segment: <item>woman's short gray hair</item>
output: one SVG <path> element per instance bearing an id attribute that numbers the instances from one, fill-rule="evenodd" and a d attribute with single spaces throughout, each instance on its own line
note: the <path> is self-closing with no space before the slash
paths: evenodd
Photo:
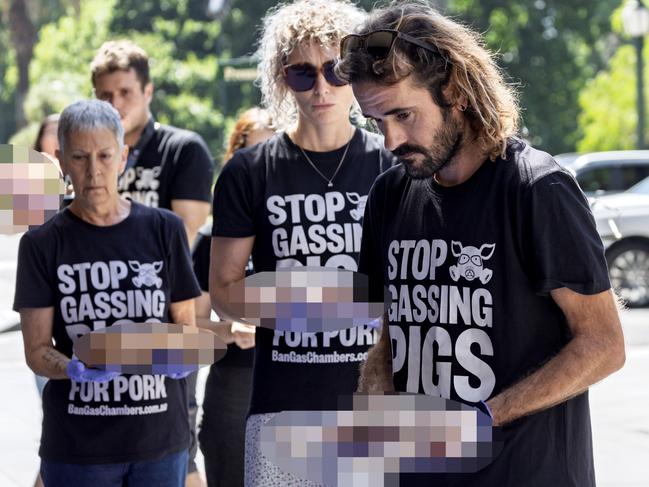
<path id="1" fill-rule="evenodd" d="M 66 137 L 75 132 L 86 132 L 91 130 L 104 129 L 110 130 L 114 135 L 119 145 L 120 150 L 124 145 L 124 130 L 122 126 L 119 114 L 115 108 L 107 102 L 99 100 L 82 100 L 74 103 L 65 108 L 59 119 L 57 135 L 61 152 L 64 152 L 64 145 Z"/>

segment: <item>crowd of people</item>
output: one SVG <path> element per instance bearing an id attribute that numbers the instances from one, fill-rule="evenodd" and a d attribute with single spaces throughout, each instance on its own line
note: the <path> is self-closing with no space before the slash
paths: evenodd
<path id="1" fill-rule="evenodd" d="M 261 428 L 279 412 L 335 409 L 340 395 L 397 391 L 434 395 L 481 407 L 503 432 L 503 452 L 480 472 L 456 474 L 400 474 L 400 486 L 595 486 L 587 388 L 624 365 L 624 342 L 602 248 L 586 198 L 569 172 L 516 135 L 520 114 L 516 95 L 477 33 L 419 1 L 399 1 L 366 14 L 348 0 L 296 0 L 271 9 L 263 19 L 258 51 L 261 106 L 244 111 L 233 128 L 222 170 L 213 188 L 214 164 L 203 138 L 194 132 L 156 122 L 149 107 L 155 94 L 147 53 L 127 39 L 103 43 L 88 69 L 96 99 L 77 101 L 43 122 L 35 149 L 55 156 L 72 189 L 65 207 L 49 221 L 21 238 L 14 309 L 20 313 L 27 363 L 40 380 L 43 409 L 40 480 L 46 486 L 203 486 L 194 457 L 199 446 L 204 456 L 207 486 L 318 486 L 313 482 L 281 469 L 262 454 Z M 243 323 L 227 298 L 230 289 L 251 273 L 304 265 L 341 268 L 366 274 L 377 300 L 387 288 L 393 300 L 376 341 L 369 327 L 355 340 L 289 340 L 285 333 Z M 88 332 L 127 322 L 180 323 L 211 328 L 229 347 L 225 358 L 210 367 L 204 394 L 202 422 L 197 426 L 196 371 L 138 376 L 90 367 L 73 355 L 73 341 Z M 280 361 L 275 358 L 312 352 L 333 357 L 321 363 Z M 357 362 L 333 360 L 340 355 L 359 357 Z M 145 263 L 150 278 L 137 279 Z"/>

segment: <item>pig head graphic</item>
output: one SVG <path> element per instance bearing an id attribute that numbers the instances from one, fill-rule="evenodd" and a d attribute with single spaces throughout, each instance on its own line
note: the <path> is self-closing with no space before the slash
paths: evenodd
<path id="1" fill-rule="evenodd" d="M 355 192 L 346 192 L 346 197 L 351 203 L 356 205 L 356 207 L 350 211 L 350 215 L 357 221 L 361 220 L 364 214 L 367 199 L 367 195 L 361 196 Z"/>
<path id="2" fill-rule="evenodd" d="M 157 166 L 153 168 L 149 168 L 137 167 L 136 172 L 139 179 L 135 183 L 136 189 L 141 190 L 146 189 L 157 190 L 160 184 L 158 179 L 157 179 L 160 174 L 161 166 Z"/>
<path id="3" fill-rule="evenodd" d="M 486 284 L 491 278 L 493 274 L 492 270 L 485 268 L 483 264 L 485 260 L 491 258 L 495 249 L 495 244 L 485 244 L 478 248 L 471 246 L 462 246 L 461 242 L 452 241 L 451 243 L 453 256 L 458 258 L 457 264 L 450 267 L 449 272 L 452 279 L 457 282 L 462 277 L 469 281 L 472 281 L 477 278 L 482 284 Z"/>
<path id="4" fill-rule="evenodd" d="M 159 289 L 162 285 L 162 279 L 157 276 L 157 275 L 161 270 L 163 266 L 163 261 L 159 261 L 151 263 L 140 263 L 137 261 L 128 261 L 128 265 L 133 271 L 138 273 L 138 276 L 132 278 L 132 282 L 139 288 L 143 286 L 154 286 Z"/>

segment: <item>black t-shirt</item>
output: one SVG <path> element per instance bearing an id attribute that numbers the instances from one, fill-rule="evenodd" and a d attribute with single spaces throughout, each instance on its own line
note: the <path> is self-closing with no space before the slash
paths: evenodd
<path id="1" fill-rule="evenodd" d="M 363 213 L 368 192 L 376 177 L 393 163 L 393 156 L 385 150 L 380 137 L 358 129 L 353 136 L 347 155 L 331 187 L 308 163 L 295 145 L 286 134 L 278 134 L 262 144 L 237 152 L 224 168 L 215 186 L 213 236 L 237 238 L 255 236 L 252 256 L 255 272 L 273 271 L 278 268 L 302 265 L 336 267 L 356 271 L 361 238 Z M 257 330 L 251 414 L 292 410 L 336 409 L 338 395 L 351 393 L 356 389 L 359 365 L 375 340 L 375 332 L 364 326 L 332 333 L 283 333 L 261 328 Z M 345 147 L 326 153 L 307 153 L 325 176 L 333 175 L 344 152 Z"/>
<path id="2" fill-rule="evenodd" d="M 210 255 L 212 225 L 210 221 L 200 229 L 195 240 L 192 251 L 192 257 L 195 274 L 202 291 L 209 292 L 209 277 Z M 254 349 L 249 349 L 243 350 L 233 343 L 227 345 L 227 352 L 224 358 L 213 364 L 213 367 L 228 367 L 232 366 L 245 367 L 252 367 L 254 354 Z M 250 261 L 246 271 L 246 275 L 252 274 L 252 265 Z"/>
<path id="3" fill-rule="evenodd" d="M 136 156 L 135 164 L 125 170 L 119 179 L 118 190 L 122 197 L 128 197 L 147 206 L 171 209 L 171 200 L 195 200 L 209 202 L 211 198 L 211 190 L 213 178 L 213 160 L 203 139 L 196 133 L 157 123 L 150 120 L 139 141 L 132 149 L 131 157 Z"/>
<path id="4" fill-rule="evenodd" d="M 192 271 L 185 231 L 180 218 L 166 210 L 148 208 L 133 202 L 128 217 L 114 225 L 101 227 L 83 221 L 66 208 L 40 227 L 25 234 L 20 243 L 14 309 L 55 307 L 52 332 L 56 349 L 68 357 L 72 356 L 73 339 L 91 331 L 123 322 L 170 322 L 169 304 L 198 296 L 200 292 Z M 49 380 L 43 392 L 43 423 L 40 454 L 46 460 L 79 464 L 130 462 L 157 458 L 186 448 L 189 441 L 185 380 L 172 380 L 159 375 L 122 375 L 107 383 L 77 383 L 71 380 Z"/>
<path id="5" fill-rule="evenodd" d="M 394 301 L 389 311 L 389 326 L 392 348 L 395 390 L 431 394 L 467 403 L 490 399 L 544 364 L 569 342 L 570 334 L 564 315 L 548 293 L 563 286 L 582 294 L 596 294 L 610 288 L 603 249 L 586 199 L 572 176 L 545 153 L 536 150 L 517 139 L 511 139 L 506 160 L 486 161 L 468 181 L 454 187 L 442 187 L 431 179 L 412 180 L 400 165 L 383 174 L 370 192 L 364 224 L 364 235 L 359 266 L 379 291 L 381 284 L 388 286 Z M 476 474 L 403 476 L 402 485 L 548 487 L 594 487 L 594 478 L 588 397 L 585 393 L 545 411 L 516 420 L 502 428 L 505 442 L 503 451 L 493 463 Z"/>

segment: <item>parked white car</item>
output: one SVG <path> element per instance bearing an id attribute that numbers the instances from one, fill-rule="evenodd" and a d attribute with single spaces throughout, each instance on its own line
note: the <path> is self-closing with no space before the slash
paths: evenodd
<path id="1" fill-rule="evenodd" d="M 622 193 L 593 198 L 591 205 L 599 233 L 605 246 L 606 258 L 609 268 L 611 284 L 630 307 L 649 306 L 649 177 Z"/>
<path id="2" fill-rule="evenodd" d="M 556 161 L 570 170 L 576 178 L 581 188 L 588 197 L 598 196 L 625 191 L 645 178 L 649 176 L 649 150 L 631 150 L 629 151 L 612 151 L 581 154 L 569 153 L 555 156 Z"/>

